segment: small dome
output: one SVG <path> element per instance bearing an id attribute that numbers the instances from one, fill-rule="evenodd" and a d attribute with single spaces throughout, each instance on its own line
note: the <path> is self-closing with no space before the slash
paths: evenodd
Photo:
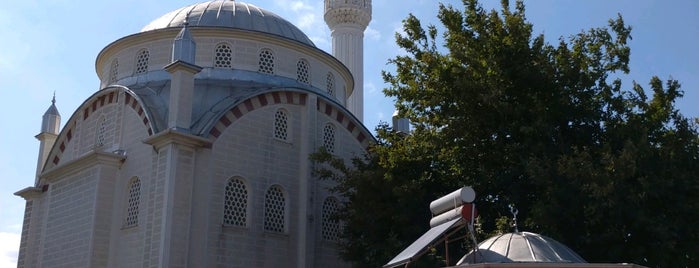
<path id="1" fill-rule="evenodd" d="M 144 27 L 141 32 L 149 31 L 167 28 L 178 28 L 183 26 L 186 20 L 190 27 L 221 27 L 268 33 L 300 42 L 315 47 L 312 41 L 299 29 L 291 23 L 275 14 L 271 12 L 253 5 L 233 0 L 213 0 L 184 7 L 168 13 L 153 21 Z"/>
<path id="2" fill-rule="evenodd" d="M 492 237 L 480 243 L 478 247 L 478 252 L 471 251 L 460 260 L 458 264 L 473 263 L 501 263 L 524 262 L 574 263 L 587 263 L 584 259 L 568 247 L 553 239 L 539 234 L 527 232 L 517 232 L 515 233 L 509 233 Z"/>

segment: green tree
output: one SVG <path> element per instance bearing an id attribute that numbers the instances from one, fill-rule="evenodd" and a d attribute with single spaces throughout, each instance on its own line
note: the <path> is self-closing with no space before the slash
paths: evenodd
<path id="1" fill-rule="evenodd" d="M 683 94 L 676 80 L 662 81 L 654 76 L 650 81 L 651 98 L 638 83 L 624 91 L 620 77 L 628 72 L 630 29 L 620 16 L 609 21 L 608 27 L 591 29 L 560 40 L 554 45 L 546 42 L 543 35 L 534 35 L 521 1 L 517 1 L 513 10 L 505 0 L 500 11 L 486 11 L 474 0 L 463 0 L 463 10 L 440 4 L 438 15 L 443 31 L 432 25 L 425 27 L 411 14 L 404 22 L 404 35 L 396 35 L 397 44 L 408 53 L 389 60 L 395 67 L 395 72 L 384 72 L 383 76 L 389 87 L 384 90 L 386 95 L 395 98 L 398 112 L 412 122 L 414 128 L 409 136 L 396 134 L 386 125 L 377 128 L 378 143 L 370 149 L 367 157 L 348 165 L 339 160 L 318 170 L 321 177 L 336 179 L 340 183 L 336 190 L 347 196 L 346 211 L 339 216 L 347 223 L 346 242 L 343 246 L 345 257 L 361 265 L 376 266 L 385 263 L 425 230 L 430 216 L 427 207 L 430 201 L 460 186 L 471 185 L 479 194 L 477 201 L 485 233 L 495 231 L 498 218 L 509 213 L 508 205 L 515 204 L 519 210 L 520 228 L 548 235 L 570 246 L 590 262 L 632 262 L 653 267 L 690 267 L 699 265 L 699 235 L 691 229 L 699 224 L 699 136 L 696 123 L 685 117 L 673 105 Z M 316 159 L 327 164 L 334 161 L 319 154 Z"/>

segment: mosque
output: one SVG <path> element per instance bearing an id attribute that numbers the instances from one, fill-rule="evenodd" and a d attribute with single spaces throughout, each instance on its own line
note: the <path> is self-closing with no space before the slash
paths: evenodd
<path id="1" fill-rule="evenodd" d="M 313 164 L 307 156 L 321 148 L 346 159 L 363 153 L 374 138 L 363 124 L 363 33 L 371 19 L 371 0 L 325 0 L 325 19 L 332 32 L 332 54 L 322 51 L 300 30 L 285 19 L 254 5 L 232 0 L 214 0 L 177 9 L 154 20 L 137 33 L 119 39 L 106 46 L 97 56 L 95 67 L 100 81 L 99 89 L 79 106 L 61 129 L 61 116 L 53 103 L 43 116 L 41 131 L 36 137 L 40 143 L 35 183 L 15 193 L 26 200 L 17 267 L 349 267 L 339 258 L 337 241 L 340 224 L 329 215 L 338 209 L 340 198 L 327 190 L 331 182 L 319 180 L 312 175 Z"/>

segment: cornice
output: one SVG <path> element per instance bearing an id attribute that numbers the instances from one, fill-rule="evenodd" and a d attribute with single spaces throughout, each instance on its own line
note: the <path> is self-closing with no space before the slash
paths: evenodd
<path id="1" fill-rule="evenodd" d="M 40 179 L 46 182 L 50 182 L 66 175 L 78 172 L 83 170 L 87 167 L 92 167 L 100 164 L 109 166 L 118 167 L 127 159 L 125 153 L 115 152 L 105 152 L 97 149 L 92 151 L 91 151 L 84 155 L 48 170 L 44 172 L 40 175 Z"/>
<path id="2" fill-rule="evenodd" d="M 27 201 L 35 198 L 39 196 L 43 193 L 42 188 L 31 186 L 33 187 L 27 187 L 18 191 L 13 194 L 17 196 L 21 197 Z"/>
<path id="3" fill-rule="evenodd" d="M 371 9 L 359 8 L 352 6 L 340 6 L 338 7 L 326 8 L 324 18 L 329 27 L 332 29 L 340 25 L 354 25 L 358 26 L 363 31 L 368 25 L 371 20 Z"/>
<path id="4" fill-rule="evenodd" d="M 148 138 L 143 141 L 145 143 L 153 146 L 157 150 L 158 150 L 167 145 L 172 144 L 176 144 L 183 145 L 196 148 L 211 148 L 212 142 L 208 139 L 188 133 L 178 129 L 169 128 L 154 135 Z"/>
<path id="5" fill-rule="evenodd" d="M 165 70 L 172 74 L 173 73 L 177 71 L 183 71 L 195 74 L 201 71 L 202 67 L 187 62 L 180 60 L 175 61 L 169 64 L 164 67 Z"/>
<path id="6" fill-rule="evenodd" d="M 42 140 L 46 138 L 50 138 L 57 139 L 58 135 L 58 134 L 51 133 L 47 132 L 43 132 L 38 134 L 34 137 L 38 140 Z"/>

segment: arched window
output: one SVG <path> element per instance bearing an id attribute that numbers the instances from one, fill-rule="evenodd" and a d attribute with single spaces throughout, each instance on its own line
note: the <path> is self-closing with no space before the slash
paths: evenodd
<path id="1" fill-rule="evenodd" d="M 286 229 L 285 225 L 286 217 L 286 202 L 284 193 L 281 187 L 276 184 L 268 189 L 265 196 L 264 209 L 264 230 L 274 232 L 280 233 L 284 233 Z"/>
<path id="2" fill-rule="evenodd" d="M 126 215 L 124 219 L 124 227 L 132 227 L 138 225 L 138 220 L 140 199 L 141 187 L 141 183 L 138 177 L 133 177 L 130 181 L 127 188 L 128 192 L 127 194 L 126 211 Z"/>
<path id="3" fill-rule="evenodd" d="M 288 113 L 283 109 L 278 109 L 275 114 L 274 127 L 274 137 L 281 140 L 287 141 L 288 139 L 288 128 L 289 124 L 288 122 L 289 118 L 288 117 Z"/>
<path id="4" fill-rule="evenodd" d="M 297 62 L 297 80 L 302 83 L 309 84 L 309 65 L 307 61 L 303 59 L 302 59 Z"/>
<path id="5" fill-rule="evenodd" d="M 340 225 L 339 221 L 336 217 L 336 213 L 338 212 L 339 208 L 339 202 L 333 197 L 329 197 L 323 202 L 321 216 L 322 214 L 322 220 L 321 224 L 322 236 L 324 240 L 336 241 L 339 239 L 340 231 Z"/>
<path id="6" fill-rule="evenodd" d="M 137 54 L 136 59 L 135 74 L 139 74 L 147 72 L 149 63 L 149 51 L 146 49 L 141 49 Z"/>
<path id="7" fill-rule="evenodd" d="M 95 143 L 96 147 L 100 147 L 104 145 L 105 144 L 106 128 L 107 121 L 106 123 L 106 119 L 103 114 L 98 120 L 98 124 L 96 132 L 96 139 Z"/>
<path id="8" fill-rule="evenodd" d="M 335 128 L 332 124 L 328 123 L 323 129 L 323 145 L 326 150 L 331 153 L 335 153 L 335 132 L 336 134 Z"/>
<path id="9" fill-rule="evenodd" d="M 223 219 L 224 225 L 235 226 L 246 226 L 247 222 L 248 189 L 244 182 L 241 178 L 232 178 L 229 179 L 225 188 L 224 210 Z"/>
<path id="10" fill-rule="evenodd" d="M 258 72 L 270 74 L 274 74 L 274 55 L 272 51 L 268 49 L 264 49 L 260 51 L 259 56 L 259 63 Z"/>
<path id="11" fill-rule="evenodd" d="M 115 83 L 117 81 L 118 73 L 118 65 L 119 67 L 118 61 L 117 59 L 113 59 L 111 63 L 110 70 L 109 78 L 108 83 L 111 84 Z"/>
<path id="12" fill-rule="evenodd" d="M 335 96 L 335 80 L 334 75 L 330 72 L 328 72 L 326 78 L 326 90 L 329 95 L 334 96 Z"/>
<path id="13" fill-rule="evenodd" d="M 216 46 L 215 51 L 214 67 L 217 68 L 232 68 L 232 51 L 231 46 L 225 43 L 221 43 Z"/>

